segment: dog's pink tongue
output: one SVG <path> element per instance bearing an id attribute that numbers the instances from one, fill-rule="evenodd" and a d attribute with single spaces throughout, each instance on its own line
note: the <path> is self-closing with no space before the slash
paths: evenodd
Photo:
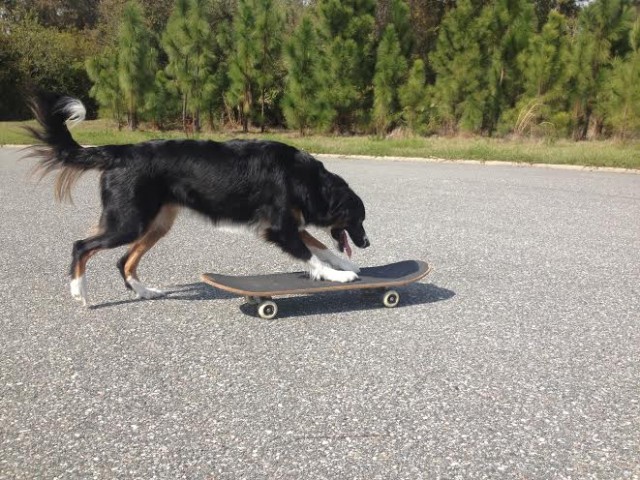
<path id="1" fill-rule="evenodd" d="M 342 230 L 342 241 L 346 254 L 350 259 L 352 255 L 352 251 L 349 243 L 348 238 L 346 231 Z"/>

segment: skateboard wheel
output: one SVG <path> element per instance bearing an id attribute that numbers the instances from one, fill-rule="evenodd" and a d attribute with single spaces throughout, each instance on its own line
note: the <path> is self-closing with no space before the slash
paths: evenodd
<path id="1" fill-rule="evenodd" d="M 383 303 L 385 307 L 392 308 L 397 306 L 399 302 L 400 296 L 397 291 L 393 290 L 389 290 L 384 293 L 382 299 Z"/>
<path id="2" fill-rule="evenodd" d="M 258 313 L 261 318 L 266 319 L 272 319 L 276 317 L 278 310 L 276 303 L 270 300 L 266 300 L 261 303 L 258 307 Z"/>
<path id="3" fill-rule="evenodd" d="M 251 296 L 245 296 L 245 302 L 251 305 L 256 305 L 260 303 L 260 301 L 259 297 Z"/>

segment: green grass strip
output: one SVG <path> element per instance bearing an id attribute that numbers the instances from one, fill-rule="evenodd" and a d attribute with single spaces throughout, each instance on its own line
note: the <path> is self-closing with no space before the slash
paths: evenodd
<path id="1" fill-rule="evenodd" d="M 640 141 L 625 142 L 612 140 L 577 142 L 566 140 L 549 141 L 533 139 L 502 139 L 475 137 L 425 137 L 411 136 L 399 138 L 380 138 L 369 136 L 333 136 L 311 135 L 303 137 L 291 132 L 261 134 L 257 133 L 202 133 L 192 138 L 220 140 L 235 138 L 260 138 L 282 141 L 311 152 L 344 155 L 359 155 L 459 159 L 486 161 L 504 161 L 524 163 L 559 164 L 640 169 Z M 163 131 L 144 129 L 133 132 L 124 129 L 119 131 L 107 120 L 85 121 L 73 130 L 74 138 L 82 144 L 91 145 L 133 143 L 152 139 L 185 137 L 182 131 Z M 0 122 L 0 145 L 17 144 L 29 144 L 31 141 L 20 128 L 25 125 L 33 125 L 33 122 Z"/>

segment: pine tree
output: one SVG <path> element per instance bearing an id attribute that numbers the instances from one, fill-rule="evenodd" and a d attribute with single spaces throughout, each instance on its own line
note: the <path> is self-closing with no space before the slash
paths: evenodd
<path id="1" fill-rule="evenodd" d="M 435 51 L 438 37 L 441 31 L 441 25 L 445 15 L 453 10 L 460 2 L 460 0 L 410 0 L 410 8 L 411 28 L 413 36 L 413 42 L 411 58 L 422 58 L 425 62 L 427 80 L 429 84 L 435 83 L 435 74 L 428 59 Z"/>
<path id="2" fill-rule="evenodd" d="M 407 69 L 407 62 L 401 52 L 400 44 L 393 24 L 388 24 L 378 47 L 375 73 L 373 81 L 374 91 L 374 109 L 373 113 L 375 128 L 379 135 L 384 133 L 398 121 L 401 109 L 398 94 L 399 87 L 404 81 Z"/>
<path id="3" fill-rule="evenodd" d="M 632 26 L 633 14 L 630 0 L 596 0 L 584 8 L 579 15 L 577 31 L 572 49 L 569 70 L 571 88 L 569 95 L 572 105 L 571 111 L 573 119 L 573 138 L 577 140 L 585 139 L 591 126 L 597 135 L 606 119 L 596 113 L 598 95 L 610 87 L 605 83 L 614 57 L 627 55 L 629 48 L 628 36 Z M 600 113 L 606 111 L 600 108 Z"/>
<path id="4" fill-rule="evenodd" d="M 212 88 L 211 83 L 215 69 L 213 56 L 211 51 L 212 35 L 206 15 L 206 0 L 177 0 L 176 4 L 167 24 L 167 27 L 162 39 L 164 49 L 168 57 L 167 74 L 175 83 L 176 87 L 182 96 L 182 108 L 183 128 L 187 130 L 187 116 L 191 114 L 195 131 L 199 132 L 201 128 L 200 114 L 207 106 L 207 93 Z"/>
<path id="5" fill-rule="evenodd" d="M 615 58 L 612 63 L 611 71 L 606 79 L 607 88 L 602 93 L 599 107 L 602 112 L 602 116 L 606 118 L 606 124 L 610 127 L 614 134 L 623 139 L 628 137 L 634 132 L 640 133 L 640 17 L 638 17 L 629 35 L 630 52 L 623 58 Z"/>
<path id="6" fill-rule="evenodd" d="M 496 0 L 484 7 L 480 20 L 485 26 L 488 37 L 486 46 L 490 64 L 487 74 L 488 84 L 488 98 L 485 107 L 483 130 L 492 133 L 496 128 L 503 112 L 513 108 L 523 88 L 520 81 L 522 77 L 517 60 L 520 53 L 524 51 L 535 28 L 536 19 L 533 6 L 530 0 Z"/>
<path id="7" fill-rule="evenodd" d="M 135 1 L 130 1 L 124 10 L 122 22 L 118 31 L 117 40 L 118 51 L 117 64 L 118 80 L 127 113 L 128 125 L 131 130 L 135 130 L 138 124 L 140 111 L 144 109 L 145 96 L 153 89 L 154 77 L 157 66 L 157 54 L 151 43 L 151 34 L 144 22 L 144 12 L 141 6 Z"/>
<path id="8" fill-rule="evenodd" d="M 374 59 L 375 5 L 373 0 L 320 0 L 317 4 L 321 58 L 318 67 L 318 77 L 322 79 L 319 94 L 322 104 L 326 106 L 322 115 L 323 123 L 331 129 L 343 132 L 352 131 L 358 126 L 366 123 L 372 100 L 371 86 L 375 64 Z"/>
<path id="9" fill-rule="evenodd" d="M 534 5 L 540 31 L 547 22 L 552 12 L 563 15 L 566 18 L 572 19 L 576 17 L 580 9 L 580 4 L 585 2 L 581 0 L 534 0 Z"/>
<path id="10" fill-rule="evenodd" d="M 229 76 L 230 84 L 226 96 L 227 101 L 237 109 L 244 132 L 248 131 L 249 121 L 252 113 L 257 74 L 255 60 L 258 56 L 259 45 L 256 41 L 255 34 L 257 21 L 254 0 L 239 0 L 238 9 L 233 22 L 233 52 L 229 59 Z"/>
<path id="11" fill-rule="evenodd" d="M 408 126 L 412 131 L 420 133 L 424 132 L 428 113 L 428 99 L 426 83 L 426 75 L 424 62 L 418 58 L 414 63 L 408 75 L 407 81 L 399 90 L 399 98 L 403 114 Z"/>
<path id="12" fill-rule="evenodd" d="M 304 17 L 299 26 L 285 45 L 285 58 L 288 72 L 283 103 L 283 109 L 288 126 L 299 130 L 301 135 L 304 135 L 306 129 L 316 122 L 319 114 L 316 94 L 319 87 L 319 83 L 316 77 L 316 71 L 318 59 L 316 51 L 317 47 L 317 38 L 313 24 L 310 18 Z"/>
<path id="13" fill-rule="evenodd" d="M 555 10 L 549 13 L 548 20 L 540 33 L 532 37 L 527 49 L 520 54 L 518 59 L 523 76 L 523 86 L 525 95 L 530 97 L 543 96 L 556 87 L 564 79 L 569 46 L 568 30 L 566 18 Z"/>
<path id="14" fill-rule="evenodd" d="M 278 99 L 282 92 L 278 87 L 279 81 L 284 75 L 281 65 L 281 36 L 284 25 L 278 6 L 271 0 L 239 0 L 238 9 L 233 22 L 233 52 L 229 59 L 229 87 L 226 94 L 227 101 L 237 109 L 244 132 L 248 131 L 249 121 L 258 117 L 262 132 L 265 127 L 267 106 L 278 105 Z M 260 105 L 260 110 L 258 114 L 254 111 L 255 96 Z"/>
<path id="15" fill-rule="evenodd" d="M 118 67 L 118 61 L 117 50 L 114 48 L 108 48 L 100 55 L 88 59 L 86 63 L 86 69 L 89 77 L 93 84 L 90 90 L 91 96 L 95 98 L 100 106 L 112 115 L 120 129 L 125 107 L 117 73 Z"/>
<path id="16" fill-rule="evenodd" d="M 567 127 L 567 117 L 564 112 L 568 106 L 566 99 L 567 80 L 566 67 L 569 57 L 569 41 L 567 19 L 561 14 L 553 10 L 549 15 L 548 20 L 539 34 L 535 34 L 530 40 L 528 47 L 518 56 L 519 69 L 521 73 L 523 93 L 519 99 L 514 109 L 505 113 L 503 119 L 510 129 L 514 128 L 519 134 L 528 129 L 534 129 L 541 125 L 551 125 L 556 131 L 563 130 Z"/>
<path id="17" fill-rule="evenodd" d="M 265 128 L 265 108 L 268 103 L 274 103 L 269 100 L 278 96 L 280 92 L 276 92 L 272 90 L 276 84 L 276 80 L 281 69 L 281 38 L 283 26 L 283 21 L 279 9 L 273 0 L 256 0 L 256 29 L 254 33 L 257 44 L 257 55 L 255 59 L 256 67 L 256 83 L 259 95 L 260 109 L 260 115 L 259 120 L 262 133 Z"/>
<path id="18" fill-rule="evenodd" d="M 211 0 L 209 15 L 212 35 L 211 53 L 215 61 L 216 70 L 208 80 L 206 92 L 206 97 L 208 122 L 211 129 L 223 123 L 229 106 L 225 100 L 225 93 L 229 88 L 230 82 L 228 74 L 231 53 L 233 49 L 233 20 L 236 8 L 236 0 Z"/>
<path id="19" fill-rule="evenodd" d="M 434 123 L 446 132 L 454 133 L 460 130 L 478 132 L 483 128 L 484 113 L 488 95 L 486 40 L 486 26 L 479 22 L 479 12 L 470 0 L 460 0 L 455 8 L 446 14 L 441 24 L 435 50 L 429 58 L 436 76 L 436 80 L 432 90 L 432 101 L 434 105 Z"/>
<path id="20" fill-rule="evenodd" d="M 411 57 L 414 40 L 414 30 L 412 25 L 411 12 L 410 8 L 406 0 L 383 0 L 377 2 L 377 13 L 379 25 L 378 34 L 381 39 L 387 26 L 390 24 L 394 25 L 401 48 L 402 54 L 407 58 Z"/>
<path id="21" fill-rule="evenodd" d="M 181 107 L 181 96 L 175 84 L 167 75 L 164 69 L 160 69 L 156 73 L 154 85 L 153 89 L 147 97 L 146 108 L 148 115 L 154 122 L 154 126 L 160 129 L 165 128 L 168 122 L 175 119 Z"/>

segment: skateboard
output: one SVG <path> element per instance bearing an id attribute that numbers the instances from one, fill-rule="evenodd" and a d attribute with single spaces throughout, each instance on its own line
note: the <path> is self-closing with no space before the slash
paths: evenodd
<path id="1" fill-rule="evenodd" d="M 347 283 L 342 283 L 310 279 L 308 272 L 300 272 L 280 273 L 250 276 L 233 276 L 210 273 L 204 273 L 201 277 L 204 282 L 219 289 L 244 297 L 248 303 L 256 304 L 258 315 L 264 319 L 272 319 L 276 317 L 278 312 L 278 307 L 272 297 L 280 295 L 293 295 L 352 290 L 377 290 L 381 292 L 381 299 L 384 306 L 390 308 L 396 307 L 400 300 L 400 295 L 394 288 L 418 281 L 431 272 L 431 266 L 421 260 L 406 260 L 400 262 L 378 266 L 362 268 L 356 281 Z"/>

